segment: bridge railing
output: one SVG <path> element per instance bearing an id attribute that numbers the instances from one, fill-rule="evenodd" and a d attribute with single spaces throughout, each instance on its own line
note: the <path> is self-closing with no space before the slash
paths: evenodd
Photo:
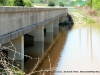
<path id="1" fill-rule="evenodd" d="M 6 34 L 17 30 L 31 25 L 35 25 L 40 22 L 42 22 L 51 18 L 55 17 L 59 15 L 61 15 L 65 13 L 67 13 L 67 8 L 39 8 L 31 7 L 33 8 L 27 7 L 0 7 L 0 36 L 4 35 Z"/>

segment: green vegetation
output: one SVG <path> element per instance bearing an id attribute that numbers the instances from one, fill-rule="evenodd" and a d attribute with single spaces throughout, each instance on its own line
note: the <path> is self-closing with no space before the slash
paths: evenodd
<path id="1" fill-rule="evenodd" d="M 5 5 L 6 4 L 6 0 L 0 0 L 0 5 Z"/>
<path id="2" fill-rule="evenodd" d="M 14 6 L 14 0 L 7 0 L 6 2 L 6 6 Z"/>
<path id="3" fill-rule="evenodd" d="M 17 6 L 25 6 L 24 3 L 24 1 L 22 0 L 14 0 L 14 5 Z"/>
<path id="4" fill-rule="evenodd" d="M 57 5 L 62 6 L 74 6 L 75 1 L 69 0 L 0 0 L 0 6 L 32 6 L 33 2 L 35 4 L 48 4 L 50 6 L 59 6 Z M 51 2 L 51 3 L 50 4 L 50 2 Z"/>
<path id="5" fill-rule="evenodd" d="M 33 0 L 0 0 L 0 6 L 30 6 L 28 7 L 32 6 Z"/>
<path id="6" fill-rule="evenodd" d="M 53 1 L 49 1 L 48 6 L 55 6 L 55 3 Z"/>
<path id="7" fill-rule="evenodd" d="M 24 0 L 24 6 L 28 6 L 31 7 L 32 5 L 32 1 L 30 0 Z"/>
<path id="8" fill-rule="evenodd" d="M 21 71 L 18 67 L 12 67 L 14 68 L 11 67 L 12 72 L 16 75 L 25 75 L 25 73 Z"/>
<path id="9" fill-rule="evenodd" d="M 86 17 L 83 17 L 83 20 L 88 23 L 95 23 L 95 21 Z"/>
<path id="10" fill-rule="evenodd" d="M 63 2 L 59 2 L 59 6 L 63 6 L 64 8 L 64 6 Z"/>
<path id="11" fill-rule="evenodd" d="M 90 0 L 88 0 L 85 4 L 86 6 L 90 6 L 91 5 Z"/>
<path id="12" fill-rule="evenodd" d="M 99 10 L 100 10 L 100 0 L 89 0 L 84 4 L 87 6 L 91 7 L 91 5 L 94 9 Z"/>
<path id="13" fill-rule="evenodd" d="M 93 6 L 93 8 L 97 9 L 95 10 L 100 10 L 100 0 L 93 0 L 92 4 Z"/>

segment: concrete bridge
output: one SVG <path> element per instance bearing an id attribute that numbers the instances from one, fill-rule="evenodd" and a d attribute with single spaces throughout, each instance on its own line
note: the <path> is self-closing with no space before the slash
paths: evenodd
<path id="1" fill-rule="evenodd" d="M 47 45 L 53 42 L 54 38 L 59 32 L 59 23 L 61 23 L 65 21 L 67 19 L 65 18 L 67 15 L 67 8 L 36 8 L 20 7 L 0 7 L 0 44 L 3 46 L 11 46 L 10 40 L 13 43 L 16 48 L 16 51 L 22 54 L 16 54 L 15 57 L 15 61 L 19 61 L 21 64 L 20 68 L 23 70 L 24 68 L 24 54 L 26 54 L 32 56 L 42 56 L 44 54 L 45 50 L 45 45 Z M 5 49 L 5 54 L 6 52 L 7 56 L 13 59 L 15 53 L 14 51 L 6 50 Z M 14 49 L 14 47 L 10 48 L 13 49 Z"/>

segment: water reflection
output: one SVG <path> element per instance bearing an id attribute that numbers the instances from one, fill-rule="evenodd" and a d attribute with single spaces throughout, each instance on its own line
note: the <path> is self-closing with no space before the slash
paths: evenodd
<path id="1" fill-rule="evenodd" d="M 57 67 L 55 75 L 100 75 L 100 36 L 100 31 L 99 31 L 97 26 L 90 25 L 90 26 L 77 27 L 73 27 L 73 29 L 69 31 L 68 36 L 66 39 L 66 41 L 62 52 L 61 55 L 60 59 L 58 63 L 58 67 Z M 91 71 L 99 71 L 99 72 L 95 73 Z M 60 72 L 59 74 L 58 71 L 62 71 L 62 73 Z M 85 73 L 86 72 L 88 73 Z"/>

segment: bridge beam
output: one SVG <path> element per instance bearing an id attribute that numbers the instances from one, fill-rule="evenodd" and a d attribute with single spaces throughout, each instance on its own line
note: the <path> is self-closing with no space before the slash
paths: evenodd
<path id="1" fill-rule="evenodd" d="M 53 33 L 54 39 L 56 37 L 59 32 L 59 19 L 57 19 L 53 21 Z"/>
<path id="2" fill-rule="evenodd" d="M 24 36 L 20 36 L 22 37 L 19 37 L 11 41 L 12 43 L 12 44 L 9 42 L 4 44 L 3 45 L 3 46 L 8 47 L 8 46 L 12 46 L 12 47 L 9 47 L 13 50 L 6 50 L 4 51 L 5 54 L 5 51 L 6 51 L 6 55 L 11 59 L 7 60 L 12 63 L 10 64 L 14 64 L 16 67 L 18 63 L 20 66 L 18 67 L 22 70 L 24 70 Z M 13 44 L 14 45 L 13 47 L 12 45 Z M 17 52 L 18 52 L 18 53 L 17 54 Z M 19 53 L 20 53 L 20 54 L 19 55 Z M 14 61 L 13 62 L 13 60 L 14 60 Z"/>
<path id="3" fill-rule="evenodd" d="M 30 47 L 26 49 L 25 50 L 25 54 L 27 54 L 34 57 L 34 56 L 39 57 L 43 55 L 44 53 L 44 26 L 39 27 L 38 29 L 34 30 L 27 34 L 33 36 L 34 36 L 34 42 L 33 40 L 34 44 L 33 42 L 34 46 Z"/>

